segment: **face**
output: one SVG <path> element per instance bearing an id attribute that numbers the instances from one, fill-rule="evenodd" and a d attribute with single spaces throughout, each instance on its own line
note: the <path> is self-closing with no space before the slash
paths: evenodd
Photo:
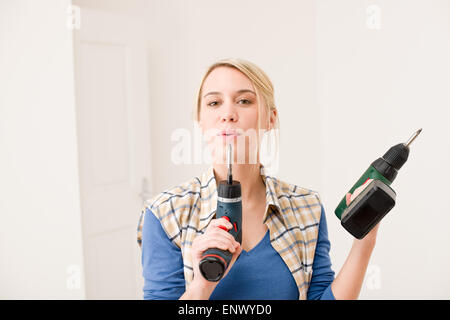
<path id="1" fill-rule="evenodd" d="M 234 156 L 234 163 L 259 163 L 259 157 L 257 152 L 262 134 L 258 130 L 258 114 L 260 109 L 258 103 L 255 89 L 251 81 L 241 72 L 233 68 L 221 66 L 214 69 L 203 82 L 199 124 L 201 128 L 205 139 L 208 143 L 213 159 L 214 163 L 226 163 L 226 147 L 230 142 L 233 146 Z M 260 131 L 268 130 L 269 125 L 273 125 L 273 117 L 271 117 L 271 124 L 268 123 L 268 115 L 264 110 L 261 114 L 261 118 Z M 260 96 L 260 104 L 264 102 Z M 275 116 L 275 110 L 272 115 Z"/>

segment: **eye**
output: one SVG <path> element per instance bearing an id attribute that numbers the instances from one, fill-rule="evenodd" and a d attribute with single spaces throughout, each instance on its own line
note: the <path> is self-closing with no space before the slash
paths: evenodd
<path id="1" fill-rule="evenodd" d="M 251 104 L 251 101 L 246 99 L 242 99 L 240 100 L 239 101 L 239 102 L 243 101 L 244 103 L 242 104 Z"/>
<path id="2" fill-rule="evenodd" d="M 207 104 L 209 106 L 216 106 L 218 102 L 216 101 L 214 101 Z"/>

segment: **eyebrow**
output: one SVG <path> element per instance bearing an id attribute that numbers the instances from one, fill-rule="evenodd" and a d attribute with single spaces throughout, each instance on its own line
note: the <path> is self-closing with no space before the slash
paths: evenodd
<path id="1" fill-rule="evenodd" d="M 255 95 L 256 95 L 254 91 L 247 89 L 243 89 L 236 91 L 236 93 L 240 93 L 249 92 L 254 94 Z M 209 95 L 213 95 L 216 94 L 220 95 L 221 93 L 222 92 L 213 91 L 215 92 L 210 92 L 204 95 L 203 97 L 205 97 Z"/>

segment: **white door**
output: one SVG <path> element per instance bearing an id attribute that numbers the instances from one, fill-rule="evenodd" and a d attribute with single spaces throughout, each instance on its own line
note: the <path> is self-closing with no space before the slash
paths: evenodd
<path id="1" fill-rule="evenodd" d="M 145 37 L 145 29 L 144 24 L 124 16 L 81 8 L 80 28 L 74 30 L 74 46 L 80 170 L 81 198 L 86 295 L 87 299 L 142 299 L 142 287 L 143 283 L 140 259 L 140 250 L 136 241 L 136 230 L 143 200 L 151 193 L 150 150 L 150 124 Z"/>

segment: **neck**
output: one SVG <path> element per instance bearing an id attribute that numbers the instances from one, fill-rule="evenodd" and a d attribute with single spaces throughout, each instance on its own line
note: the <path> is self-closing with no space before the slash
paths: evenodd
<path id="1" fill-rule="evenodd" d="M 260 195 L 262 190 L 265 195 L 265 185 L 260 173 L 260 163 L 254 164 L 233 164 L 232 169 L 232 176 L 233 180 L 241 182 L 242 196 L 243 201 L 247 202 L 255 196 Z M 228 168 L 227 164 L 218 164 L 214 163 L 213 166 L 214 170 L 214 174 L 217 182 L 228 179 Z"/>

